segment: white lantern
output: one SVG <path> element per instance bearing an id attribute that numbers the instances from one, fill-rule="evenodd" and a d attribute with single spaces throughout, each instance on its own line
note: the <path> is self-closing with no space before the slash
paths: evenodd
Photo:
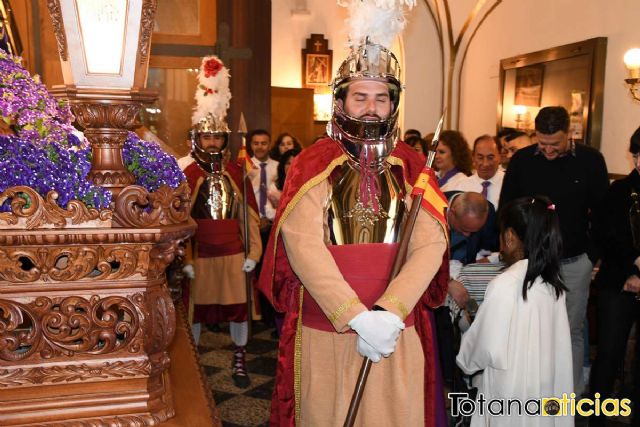
<path id="1" fill-rule="evenodd" d="M 59 48 L 65 85 L 83 88 L 140 89 L 145 87 L 148 67 L 150 48 L 150 40 L 153 29 L 153 21 L 145 11 L 150 7 L 155 10 L 156 0 L 50 0 L 49 7 Z"/>

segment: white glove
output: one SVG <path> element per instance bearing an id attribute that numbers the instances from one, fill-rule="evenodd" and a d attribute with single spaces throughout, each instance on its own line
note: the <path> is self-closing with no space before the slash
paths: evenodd
<path id="1" fill-rule="evenodd" d="M 194 268 L 192 264 L 185 264 L 182 269 L 182 270 L 186 277 L 193 280 L 195 277 L 195 272 Z"/>
<path id="2" fill-rule="evenodd" d="M 242 267 L 242 271 L 247 273 L 252 272 L 255 268 L 257 264 L 257 262 L 249 258 L 247 258 L 244 262 L 244 263 Z"/>
<path id="3" fill-rule="evenodd" d="M 401 331 L 406 327 L 398 316 L 388 311 L 366 311 L 357 315 L 348 323 L 351 328 L 356 331 L 363 340 L 384 357 L 389 357 L 395 350 L 396 343 Z"/>
<path id="4" fill-rule="evenodd" d="M 359 336 L 358 335 L 357 342 L 357 351 L 361 356 L 369 358 L 372 362 L 376 363 L 380 361 L 382 357 L 381 353 L 377 351 Z"/>

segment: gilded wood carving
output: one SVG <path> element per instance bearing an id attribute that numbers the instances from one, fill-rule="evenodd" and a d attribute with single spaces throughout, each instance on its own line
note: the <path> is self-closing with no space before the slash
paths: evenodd
<path id="1" fill-rule="evenodd" d="M 128 378 L 149 376 L 151 369 L 151 363 L 145 359 L 138 359 L 134 360 L 106 362 L 96 364 L 90 364 L 84 363 L 79 365 L 73 364 L 30 368 L 6 369 L 0 369 L 0 387 L 35 385 L 40 384 L 81 382 L 87 380 Z"/>
<path id="2" fill-rule="evenodd" d="M 157 7 L 157 0 L 144 0 L 142 8 L 142 13 L 139 38 L 139 62 L 141 66 L 148 62 L 151 43 L 151 39 L 153 31 L 155 14 Z"/>
<path id="3" fill-rule="evenodd" d="M 59 0 L 47 0 L 47 4 L 52 21 L 57 44 L 58 51 L 62 61 L 66 61 L 68 57 L 67 46 L 67 42 L 65 34 L 63 21 L 61 9 Z"/>
<path id="4" fill-rule="evenodd" d="M 108 226 L 112 215 L 111 210 L 98 210 L 88 207 L 83 203 L 77 200 L 69 202 L 66 209 L 59 207 L 56 202 L 58 195 L 55 191 L 49 192 L 44 200 L 32 187 L 21 186 L 8 188 L 0 194 L 0 205 L 9 199 L 11 204 L 11 211 L 0 213 L 0 228 L 11 228 L 22 225 L 25 229 L 46 228 L 64 228 L 70 225 L 78 226 L 91 221 L 97 221 L 89 225 L 94 227 L 97 225 Z"/>
<path id="5" fill-rule="evenodd" d="M 9 361 L 25 360 L 32 357 L 48 359 L 61 355 L 72 356 L 77 353 L 98 354 L 107 354 L 125 348 L 133 354 L 141 350 L 135 339 L 141 324 L 141 311 L 129 299 L 118 296 L 102 298 L 95 296 L 88 299 L 77 296 L 52 298 L 39 297 L 26 305 L 12 300 L 0 299 L 0 360 Z M 141 295 L 133 295 L 133 300 L 141 301 Z"/>
<path id="6" fill-rule="evenodd" d="M 145 426 L 156 425 L 174 415 L 167 369 L 170 363 L 167 350 L 175 332 L 175 310 L 166 287 L 165 268 L 182 250 L 180 244 L 194 232 L 195 224 L 189 218 L 190 205 L 187 185 L 175 190 L 165 188 L 150 194 L 137 188 L 125 189 L 122 200 L 129 200 L 130 211 L 119 216 L 132 224 L 152 224 L 151 228 L 119 226 L 114 222 L 103 228 L 76 228 L 67 217 L 63 229 L 61 220 L 54 221 L 51 212 L 71 214 L 55 205 L 55 197 L 40 199 L 29 189 L 14 189 L 12 211 L 2 218 L 7 223 L 25 219 L 40 224 L 54 223 L 51 230 L 6 228 L 0 235 L 0 398 L 4 409 L 0 409 L 0 425 L 63 426 Z M 139 402 L 136 408 L 120 409 L 110 392 L 113 382 L 119 390 L 125 390 L 132 402 Z M 32 402 L 36 410 L 25 409 L 23 396 L 15 393 L 30 387 L 39 387 L 38 394 L 49 398 Z M 59 386 L 74 387 L 68 395 L 61 396 Z"/>
<path id="7" fill-rule="evenodd" d="M 114 221 L 121 227 L 150 227 L 183 223 L 189 219 L 191 206 L 190 197 L 190 188 L 185 180 L 177 189 L 173 190 L 165 186 L 152 193 L 140 186 L 129 186 L 122 190 L 115 203 Z"/>
<path id="8" fill-rule="evenodd" d="M 63 281 L 76 281 L 84 279 L 93 281 L 114 280 L 127 278 L 137 275 L 141 277 L 146 277 L 149 264 L 150 245 L 116 245 L 110 246 L 86 246 L 72 247 L 66 246 L 50 247 L 45 251 L 38 247 L 0 248 L 0 279 L 16 283 Z"/>

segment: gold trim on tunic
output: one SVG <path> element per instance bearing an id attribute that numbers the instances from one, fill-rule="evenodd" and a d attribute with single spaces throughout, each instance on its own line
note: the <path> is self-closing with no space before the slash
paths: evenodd
<path id="1" fill-rule="evenodd" d="M 333 323 L 338 319 L 347 311 L 354 306 L 360 304 L 360 300 L 356 297 L 349 300 L 342 304 L 334 311 L 328 316 L 328 320 Z"/>
<path id="2" fill-rule="evenodd" d="M 384 294 L 380 299 L 382 300 L 380 301 L 386 301 L 396 306 L 397 309 L 399 310 L 403 317 L 402 321 L 403 320 L 407 318 L 409 314 L 409 312 L 406 307 L 400 300 L 397 296 L 388 294 Z"/>
<path id="3" fill-rule="evenodd" d="M 348 159 L 346 154 L 342 154 L 331 162 L 324 171 L 312 178 L 300 187 L 298 191 L 287 205 L 281 216 L 276 228 L 274 236 L 272 249 L 274 258 L 277 250 L 278 238 L 282 225 L 293 209 L 307 192 L 313 187 L 319 184 L 329 176 L 335 167 L 341 164 Z M 272 277 L 272 284 L 275 273 L 275 267 L 271 273 Z"/>
<path id="4" fill-rule="evenodd" d="M 301 418 L 301 377 L 302 375 L 301 371 L 302 357 L 302 311 L 304 290 L 304 286 L 300 286 L 299 295 L 299 299 L 298 316 L 296 328 L 296 332 L 294 346 L 294 388 L 295 424 L 299 427 Z"/>

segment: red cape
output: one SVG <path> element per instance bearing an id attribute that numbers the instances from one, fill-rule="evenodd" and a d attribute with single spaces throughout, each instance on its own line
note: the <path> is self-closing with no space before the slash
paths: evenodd
<path id="1" fill-rule="evenodd" d="M 271 425 L 282 427 L 295 427 L 294 365 L 294 348 L 299 310 L 299 291 L 301 283 L 290 266 L 280 231 L 283 222 L 302 196 L 311 188 L 328 178 L 334 170 L 346 161 L 347 157 L 337 142 L 329 138 L 325 138 L 305 149 L 295 159 L 289 170 L 264 256 L 258 287 L 269 299 L 278 311 L 286 313 L 280 341 L 276 383 L 272 400 Z M 449 277 L 448 251 L 445 251 L 440 269 L 414 309 L 416 320 L 416 329 L 421 339 L 425 360 L 425 426 L 436 426 L 436 412 L 442 408 L 437 408 L 436 393 L 442 392 L 436 389 L 437 378 L 440 374 L 435 368 L 438 356 L 435 351 L 435 335 L 429 316 L 429 310 L 442 304 L 446 295 Z M 388 159 L 392 172 L 409 193 L 418 176 L 424 167 L 425 158 L 400 141 Z M 441 223 L 445 237 L 448 232 L 445 224 Z"/>

